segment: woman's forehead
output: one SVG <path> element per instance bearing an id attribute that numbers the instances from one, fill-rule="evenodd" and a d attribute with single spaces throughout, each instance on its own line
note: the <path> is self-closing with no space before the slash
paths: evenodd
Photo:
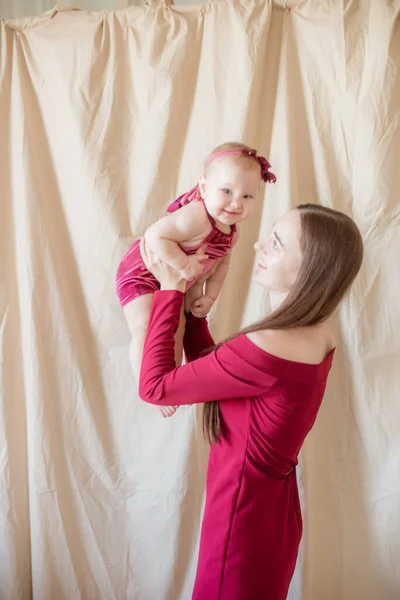
<path id="1" fill-rule="evenodd" d="M 300 248 L 301 230 L 301 223 L 300 214 L 298 210 L 291 210 L 286 213 L 279 219 L 275 222 L 273 229 L 277 232 L 279 236 L 282 240 L 284 244 L 292 244 L 296 245 Z"/>

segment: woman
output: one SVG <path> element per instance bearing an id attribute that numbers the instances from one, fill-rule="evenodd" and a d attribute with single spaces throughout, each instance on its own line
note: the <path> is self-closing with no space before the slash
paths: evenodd
<path id="1" fill-rule="evenodd" d="M 361 266 L 363 251 L 362 237 L 354 222 L 342 213 L 316 205 L 306 204 L 288 212 L 275 225 L 269 239 L 256 245 L 260 257 L 255 274 L 256 281 L 270 292 L 272 313 L 216 347 L 208 330 L 206 319 L 187 315 L 184 343 L 187 364 L 176 369 L 174 359 L 174 335 L 178 326 L 184 296 L 185 282 L 177 272 L 147 254 L 143 241 L 141 249 L 146 266 L 160 282 L 161 290 L 154 295 L 140 378 L 139 393 L 143 400 L 160 406 L 190 404 L 204 402 L 204 429 L 211 444 L 207 480 L 207 493 L 196 579 L 192 599 L 198 600 L 285 600 L 294 569 L 302 532 L 302 524 L 295 469 L 299 451 L 316 418 L 324 393 L 334 354 L 335 341 L 325 322 L 334 312 L 353 282 Z"/>

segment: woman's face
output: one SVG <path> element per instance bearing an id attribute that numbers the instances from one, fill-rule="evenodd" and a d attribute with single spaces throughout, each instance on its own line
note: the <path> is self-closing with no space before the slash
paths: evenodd
<path id="1" fill-rule="evenodd" d="M 271 292 L 288 293 L 292 287 L 296 279 L 303 259 L 301 247 L 301 227 L 300 212 L 295 209 L 288 212 L 276 222 L 268 239 L 264 240 L 259 240 L 255 245 L 255 249 L 259 254 L 257 267 L 255 273 L 255 280 Z"/>

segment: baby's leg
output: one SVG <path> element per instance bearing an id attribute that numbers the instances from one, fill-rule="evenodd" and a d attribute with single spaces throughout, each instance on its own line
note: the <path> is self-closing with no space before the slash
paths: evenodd
<path id="1" fill-rule="evenodd" d="M 210 270 L 195 283 L 191 287 L 185 294 L 185 309 L 189 312 L 193 302 L 202 296 L 204 292 L 204 285 L 206 280 L 213 275 L 219 264 L 222 259 L 218 259 Z M 175 335 L 175 361 L 177 366 L 181 365 L 183 354 L 183 342 L 186 320 L 184 308 L 182 308 L 180 323 L 177 331 Z M 163 417 L 168 417 L 173 416 L 178 407 L 168 406 L 159 409 Z"/>
<path id="2" fill-rule="evenodd" d="M 144 345 L 147 333 L 149 319 L 153 297 L 153 294 L 145 294 L 137 298 L 125 305 L 124 310 L 125 317 L 131 334 L 131 341 L 129 350 L 130 362 L 134 376 L 137 382 L 139 381 Z M 185 327 L 185 318 L 183 308 L 182 311 L 179 327 L 175 335 L 175 360 L 178 367 L 181 363 L 183 354 L 183 338 Z M 158 408 L 161 414 L 165 417 L 172 416 L 176 411 L 178 407 L 172 406 L 167 406 Z"/>
<path id="3" fill-rule="evenodd" d="M 137 383 L 139 380 L 144 344 L 147 332 L 153 296 L 151 293 L 139 296 L 124 306 L 123 309 L 131 336 L 131 341 L 129 351 L 130 361 L 133 373 Z"/>
<path id="4" fill-rule="evenodd" d="M 181 366 L 183 355 L 183 340 L 186 320 L 184 310 L 182 306 L 180 321 L 178 329 L 175 335 L 175 361 L 177 366 Z M 166 418 L 174 415 L 179 406 L 168 406 L 159 408 L 161 415 Z"/>

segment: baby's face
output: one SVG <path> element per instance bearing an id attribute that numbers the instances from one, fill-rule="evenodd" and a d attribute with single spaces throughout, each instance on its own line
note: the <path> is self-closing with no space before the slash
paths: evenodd
<path id="1" fill-rule="evenodd" d="M 243 162 L 232 160 L 232 157 L 225 157 L 216 160 L 209 168 L 206 175 L 201 178 L 200 189 L 207 211 L 217 221 L 225 225 L 231 225 L 242 222 L 253 213 L 261 181 L 260 166 L 254 161 L 254 168 L 246 164 L 244 169 Z"/>

